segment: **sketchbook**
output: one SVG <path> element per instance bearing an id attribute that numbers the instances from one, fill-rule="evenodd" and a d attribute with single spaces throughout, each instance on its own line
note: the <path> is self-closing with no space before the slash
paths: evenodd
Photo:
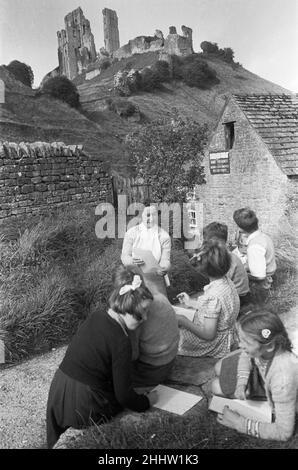
<path id="1" fill-rule="evenodd" d="M 175 311 L 176 314 L 183 315 L 189 319 L 192 323 L 194 318 L 194 317 L 196 310 L 196 309 L 184 307 L 173 305 L 173 307 Z"/>
<path id="2" fill-rule="evenodd" d="M 203 397 L 199 396 L 186 392 L 181 391 L 173 388 L 162 385 L 159 385 L 153 389 L 157 391 L 158 396 L 158 400 L 153 406 L 160 409 L 170 412 L 175 414 L 182 415 L 190 409 L 200 401 L 201 401 Z"/>
<path id="3" fill-rule="evenodd" d="M 222 414 L 225 406 L 227 406 L 233 411 L 235 411 L 247 418 L 267 423 L 272 423 L 272 410 L 268 401 L 245 400 L 231 399 L 226 398 L 214 395 L 211 400 L 209 406 L 209 410 Z"/>

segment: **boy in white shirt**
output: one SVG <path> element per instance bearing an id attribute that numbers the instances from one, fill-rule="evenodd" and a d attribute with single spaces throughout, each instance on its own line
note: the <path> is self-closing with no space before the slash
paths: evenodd
<path id="1" fill-rule="evenodd" d="M 255 292 L 257 300 L 262 303 L 267 299 L 272 282 L 272 277 L 276 270 L 275 252 L 273 243 L 270 237 L 258 229 L 258 219 L 254 211 L 246 207 L 236 210 L 233 215 L 233 219 L 237 225 L 243 232 L 247 234 L 247 269 L 251 287 Z"/>

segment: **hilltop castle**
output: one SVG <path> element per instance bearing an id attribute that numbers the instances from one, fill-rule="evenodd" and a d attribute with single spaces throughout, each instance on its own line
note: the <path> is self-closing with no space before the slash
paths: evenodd
<path id="1" fill-rule="evenodd" d="M 85 71 L 98 60 L 105 57 L 122 59 L 137 53 L 142 53 L 152 51 L 160 51 L 160 59 L 165 59 L 170 55 L 188 55 L 193 53 L 192 33 L 192 29 L 185 26 L 181 27 L 182 31 L 182 35 L 177 34 L 176 27 L 170 26 L 168 35 L 165 39 L 161 30 L 156 30 L 153 36 L 139 36 L 131 40 L 125 45 L 120 47 L 118 23 L 118 18 L 116 12 L 106 8 L 102 10 L 103 18 L 104 46 L 97 54 L 95 46 L 94 37 L 91 31 L 90 22 L 85 17 L 80 7 L 75 10 L 67 14 L 64 19 L 65 24 L 65 28 L 57 32 L 58 42 L 58 54 L 59 66 L 51 72 L 47 74 L 43 81 L 50 77 L 60 75 L 64 75 L 72 80 L 78 75 Z"/>

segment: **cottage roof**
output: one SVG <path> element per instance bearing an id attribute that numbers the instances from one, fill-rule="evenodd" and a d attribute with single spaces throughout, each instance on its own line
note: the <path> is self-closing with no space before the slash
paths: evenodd
<path id="1" fill-rule="evenodd" d="M 234 99 L 270 150 L 276 161 L 286 175 L 298 175 L 298 99 L 295 95 L 277 94 L 246 94 L 242 95 L 233 95 Z"/>

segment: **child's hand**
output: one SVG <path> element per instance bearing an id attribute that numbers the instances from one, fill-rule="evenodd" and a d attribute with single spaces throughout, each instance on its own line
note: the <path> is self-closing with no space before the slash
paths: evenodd
<path id="1" fill-rule="evenodd" d="M 178 293 L 177 297 L 180 303 L 183 304 L 187 305 L 189 301 L 190 298 L 188 294 L 184 292 L 183 292 L 179 294 Z"/>
<path id="2" fill-rule="evenodd" d="M 158 275 L 163 276 L 167 273 L 166 269 L 165 269 L 161 267 L 158 267 L 156 271 Z"/>
<path id="3" fill-rule="evenodd" d="M 240 385 L 236 387 L 234 395 L 235 398 L 241 400 L 246 400 L 247 396 L 246 395 L 246 386 L 244 385 Z"/>
<path id="4" fill-rule="evenodd" d="M 217 421 L 221 424 L 228 427 L 236 430 L 241 432 L 241 430 L 245 429 L 245 423 L 246 421 L 244 417 L 242 416 L 237 412 L 230 410 L 228 406 L 224 406 L 223 414 L 218 414 Z"/>
<path id="5" fill-rule="evenodd" d="M 152 391 L 147 394 L 147 398 L 149 399 L 150 405 L 151 406 L 152 406 L 157 402 L 158 398 L 158 392 L 155 390 Z"/>

